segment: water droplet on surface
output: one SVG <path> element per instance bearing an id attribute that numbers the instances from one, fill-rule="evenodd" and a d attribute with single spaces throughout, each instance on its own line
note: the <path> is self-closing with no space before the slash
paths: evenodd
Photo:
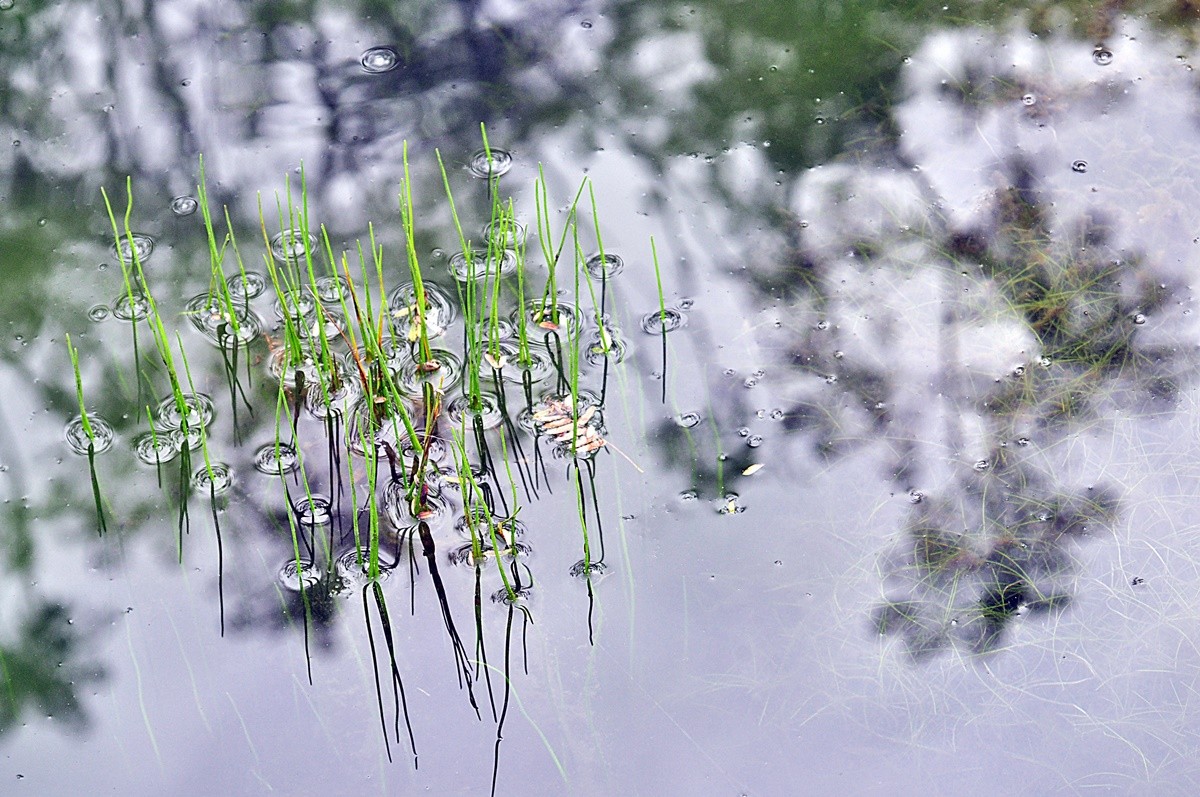
<path id="1" fill-rule="evenodd" d="M 1103 46 L 1097 46 L 1092 53 L 1092 59 L 1097 65 L 1106 66 L 1112 63 L 1114 56 L 1111 50 Z"/>
<path id="2" fill-rule="evenodd" d="M 495 397 L 482 392 L 478 397 L 480 403 L 478 407 L 471 407 L 471 398 L 465 395 L 458 396 L 449 403 L 446 409 L 447 415 L 455 428 L 462 428 L 465 419 L 470 427 L 474 427 L 474 418 L 479 417 L 482 421 L 482 428 L 486 430 L 498 427 L 503 420 L 498 401 Z"/>
<path id="3" fill-rule="evenodd" d="M 182 428 L 185 412 L 189 428 L 207 427 L 214 417 L 215 409 L 211 397 L 202 393 L 182 393 L 183 409 L 182 413 L 174 395 L 168 396 L 160 402 L 155 412 L 157 429 L 173 430 Z"/>
<path id="4" fill-rule="evenodd" d="M 443 334 L 457 317 L 456 303 L 452 302 L 442 289 L 431 283 L 424 283 L 425 304 L 424 319 L 426 335 L 430 338 L 435 338 Z M 415 341 L 418 335 L 417 318 L 417 304 L 415 288 L 411 282 L 398 287 L 389 297 L 389 308 L 396 334 L 411 341 Z"/>
<path id="5" fill-rule="evenodd" d="M 211 467 L 203 466 L 197 469 L 192 475 L 191 482 L 193 490 L 200 494 L 221 495 L 228 491 L 233 486 L 233 477 L 231 469 L 226 463 L 212 462 Z"/>
<path id="6" fill-rule="evenodd" d="M 342 581 L 344 589 L 358 589 L 372 582 L 369 576 L 371 551 L 370 547 L 364 547 L 360 549 L 352 548 L 338 556 L 335 560 L 335 571 Z M 381 555 L 378 560 L 378 581 L 384 581 L 390 576 L 394 563 L 388 561 Z"/>
<path id="7" fill-rule="evenodd" d="M 302 587 L 306 590 L 313 587 L 321 581 L 321 574 L 318 568 L 310 561 L 301 558 L 298 565 L 296 560 L 292 559 L 285 563 L 279 570 L 278 578 L 284 588 L 293 592 L 300 592 Z"/>
<path id="8" fill-rule="evenodd" d="M 331 501 L 326 497 L 321 495 L 314 494 L 310 496 L 305 496 L 297 501 L 294 508 L 297 522 L 304 526 L 312 527 L 326 525 L 330 523 L 332 519 Z"/>
<path id="9" fill-rule="evenodd" d="M 234 315 L 230 315 L 228 308 L 216 295 L 201 294 L 189 300 L 184 307 L 190 324 L 212 343 L 227 349 L 246 344 L 256 339 L 262 333 L 262 323 L 256 314 L 245 309 L 243 305 L 234 304 Z"/>
<path id="10" fill-rule="evenodd" d="M 1072 172 L 1081 173 L 1086 173 L 1088 169 L 1088 165 L 1086 161 L 1082 160 L 1075 160 L 1071 165 Z"/>
<path id="11" fill-rule="evenodd" d="M 399 63 L 398 53 L 392 47 L 375 47 L 367 50 L 360 56 L 360 64 L 365 72 L 375 74 L 387 72 L 397 67 Z"/>
<path id="12" fill-rule="evenodd" d="M 510 151 L 492 147 L 490 151 L 491 158 L 489 159 L 487 150 L 479 150 L 472 154 L 467 166 L 468 170 L 473 176 L 483 179 L 502 176 L 510 170 L 513 164 L 513 159 Z"/>
<path id="13" fill-rule="evenodd" d="M 608 565 L 603 562 L 593 560 L 589 562 L 581 559 L 572 565 L 569 571 L 570 575 L 577 578 L 585 578 L 589 577 L 596 578 L 607 574 L 609 570 Z"/>
<path id="14" fill-rule="evenodd" d="M 497 257 L 489 258 L 488 249 L 473 249 L 468 252 L 457 252 L 450 257 L 448 265 L 455 278 L 461 282 L 487 277 L 491 278 L 498 274 L 503 277 L 515 273 L 517 265 L 516 253 L 509 249 L 500 250 Z"/>
<path id="15" fill-rule="evenodd" d="M 289 444 L 280 442 L 277 447 L 275 443 L 269 443 L 260 447 L 255 453 L 254 460 L 254 466 L 258 471 L 267 475 L 276 476 L 292 472 L 298 468 L 299 458 L 295 448 Z"/>
<path id="16" fill-rule="evenodd" d="M 324 303 L 340 303 L 342 299 L 348 299 L 350 294 L 348 283 L 344 277 L 327 275 L 316 279 L 314 287 L 316 296 Z"/>
<path id="17" fill-rule="evenodd" d="M 491 599 L 494 603 L 506 605 L 518 605 L 527 602 L 532 593 L 532 585 L 525 585 L 515 588 L 511 594 L 507 589 L 501 588 L 492 594 Z"/>
<path id="18" fill-rule="evenodd" d="M 112 304 L 112 312 L 114 317 L 124 321 L 142 320 L 148 317 L 150 309 L 149 301 L 144 295 L 137 293 L 124 294 L 116 298 Z"/>
<path id="19" fill-rule="evenodd" d="M 512 219 L 507 219 L 488 223 L 484 228 L 482 232 L 484 239 L 507 249 L 514 249 L 525 240 L 526 229 L 524 225 Z"/>
<path id="20" fill-rule="evenodd" d="M 137 262 L 144 263 L 153 253 L 155 241 L 150 235 L 134 233 L 129 236 L 122 237 L 119 246 L 115 243 L 109 248 L 113 256 L 128 264 L 132 264 L 136 255 Z"/>
<path id="21" fill-rule="evenodd" d="M 700 414 L 695 412 L 683 412 L 675 416 L 675 423 L 682 428 L 692 428 L 698 425 L 702 419 Z"/>
<path id="22" fill-rule="evenodd" d="M 234 275 L 228 281 L 228 288 L 231 296 L 235 298 L 247 298 L 252 299 L 258 297 L 265 291 L 266 281 L 264 277 L 256 272 L 247 272 Z"/>
<path id="23" fill-rule="evenodd" d="M 84 455 L 88 453 L 89 445 L 93 445 L 93 453 L 100 453 L 110 448 L 115 438 L 115 432 L 110 424 L 101 417 L 93 413 L 88 413 L 88 419 L 95 442 L 90 440 L 84 428 L 82 416 L 76 416 L 69 421 L 64 430 L 66 442 L 75 453 Z"/>
<path id="24" fill-rule="evenodd" d="M 181 452 L 177 443 L 169 434 L 158 434 L 147 432 L 138 436 L 134 441 L 134 451 L 139 460 L 148 465 L 156 465 L 165 463 L 174 459 Z"/>
<path id="25" fill-rule="evenodd" d="M 673 308 L 666 309 L 649 313 L 643 316 L 640 323 L 642 330 L 648 334 L 656 335 L 676 330 L 686 325 L 686 317 L 680 310 Z"/>
<path id="26" fill-rule="evenodd" d="M 186 195 L 181 195 L 172 199 L 170 205 L 171 212 L 180 217 L 189 216 L 195 213 L 198 209 L 198 201 L 194 197 Z"/>
<path id="27" fill-rule="evenodd" d="M 89 319 L 95 322 L 103 321 L 110 315 L 110 308 L 106 305 L 96 305 L 88 309 L 87 314 Z"/>
<path id="28" fill-rule="evenodd" d="M 586 259 L 585 266 L 589 274 L 595 279 L 610 278 L 621 273 L 624 268 L 624 261 L 619 255 L 607 252 L 602 256 L 597 252 Z"/>
<path id="29" fill-rule="evenodd" d="M 288 261 L 305 261 L 305 252 L 316 252 L 317 244 L 317 236 L 311 233 L 306 237 L 301 229 L 288 229 L 282 231 L 271 238 L 270 247 L 274 256 L 281 260 Z"/>

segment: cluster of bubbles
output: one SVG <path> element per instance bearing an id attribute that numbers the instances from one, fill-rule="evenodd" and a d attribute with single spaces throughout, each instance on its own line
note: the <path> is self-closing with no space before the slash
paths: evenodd
<path id="1" fill-rule="evenodd" d="M 212 422 L 215 412 L 211 398 L 202 393 L 182 393 L 178 401 L 173 394 L 163 399 L 156 408 L 151 430 L 141 434 L 134 440 L 135 455 L 145 464 L 158 465 L 171 461 L 183 450 L 194 450 L 200 447 L 207 428 Z M 192 479 L 193 486 L 204 489 L 217 488 L 217 492 L 222 492 L 232 484 L 228 467 L 220 463 L 212 463 L 213 471 L 211 480 L 206 466 L 202 478 L 197 470 Z"/>

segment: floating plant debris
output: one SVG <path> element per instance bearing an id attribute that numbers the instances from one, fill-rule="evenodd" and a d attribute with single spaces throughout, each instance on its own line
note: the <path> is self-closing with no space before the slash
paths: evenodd
<path id="1" fill-rule="evenodd" d="M 552 439 L 564 453 L 573 453 L 577 456 L 590 456 L 607 444 L 602 435 L 602 415 L 597 404 L 584 404 L 578 407 L 570 394 L 547 398 L 535 406 L 532 415 L 537 433 Z"/>

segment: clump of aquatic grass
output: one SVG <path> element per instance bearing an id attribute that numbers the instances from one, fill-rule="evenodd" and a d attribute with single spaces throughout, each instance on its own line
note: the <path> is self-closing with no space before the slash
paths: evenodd
<path id="1" fill-rule="evenodd" d="M 71 342 L 70 335 L 66 334 L 66 340 L 67 346 L 72 365 L 80 414 L 80 419 L 83 430 L 88 440 L 87 452 L 90 477 L 97 518 L 97 532 L 102 536 L 108 530 L 104 511 L 99 483 L 95 468 L 96 438 L 86 407 L 77 351 Z"/>

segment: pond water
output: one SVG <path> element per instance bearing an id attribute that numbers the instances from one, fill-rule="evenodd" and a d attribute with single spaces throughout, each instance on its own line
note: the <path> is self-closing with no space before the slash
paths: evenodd
<path id="1" fill-rule="evenodd" d="M 981 6 L 848 0 L 840 5 L 724 2 L 113 3 L 0 1 L 0 239 L 4 270 L 0 427 L 0 792 L 7 794 L 858 794 L 1189 794 L 1197 788 L 1200 554 L 1200 332 L 1192 296 L 1200 264 L 1200 102 L 1196 12 L 1190 4 Z M 439 439 L 386 438 L 407 470 L 436 442 L 447 474 L 454 466 L 454 425 L 480 417 L 491 461 L 470 463 L 508 506 L 505 578 L 520 578 L 513 601 L 491 556 L 472 566 L 461 478 L 422 492 L 423 545 L 403 488 L 368 488 L 365 421 L 355 305 L 328 267 L 345 250 L 355 281 L 364 249 L 374 309 L 397 331 L 388 366 L 414 395 L 436 379 L 408 355 L 417 333 L 401 192 L 407 173 L 433 346 L 445 395 Z M 501 285 L 494 329 L 547 331 L 515 302 L 518 270 L 529 296 L 542 296 L 548 257 L 586 178 L 577 218 L 579 267 L 558 275 L 571 364 L 543 345 L 528 402 L 510 364 L 481 411 L 459 399 L 479 362 L 464 347 L 463 285 Z M 493 184 L 527 235 L 525 257 L 463 254 L 436 158 L 441 155 L 466 237 L 485 247 Z M 328 397 L 296 383 L 287 332 L 333 342 L 345 378 Z M 219 246 L 232 225 L 245 273 L 227 248 L 222 262 L 239 325 L 215 296 L 199 158 Z M 272 284 L 267 264 L 315 251 L 312 279 L 293 290 Z M 549 431 L 555 418 L 577 422 L 592 456 L 570 466 Z M 177 405 L 149 321 L 158 316 L 191 402 Z M 372 510 L 384 531 L 376 579 L 358 564 Z M 134 199 L 128 235 L 115 242 L 102 188 L 121 223 L 128 176 Z M 90 458 L 66 335 L 71 335 L 95 444 Z M 572 366 L 573 404 L 551 389 Z M 126 288 L 139 266 L 151 296 Z M 513 337 L 491 355 L 519 357 Z"/>

